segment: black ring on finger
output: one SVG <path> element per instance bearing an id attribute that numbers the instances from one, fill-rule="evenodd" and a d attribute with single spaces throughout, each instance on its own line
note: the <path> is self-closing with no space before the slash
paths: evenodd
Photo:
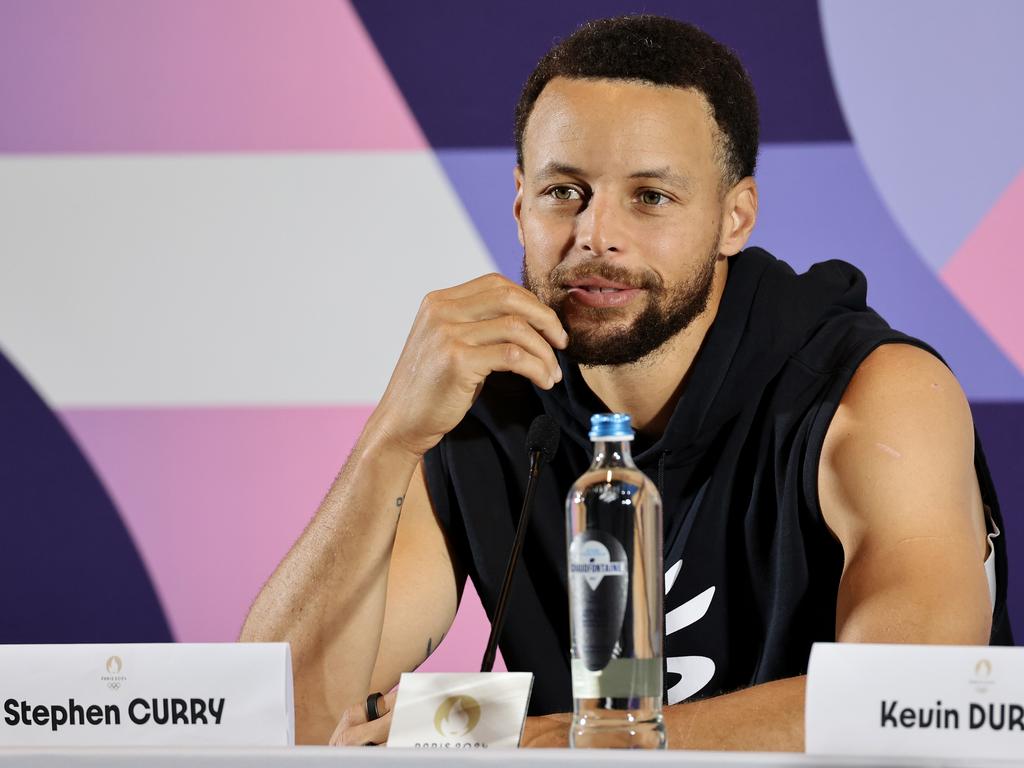
<path id="1" fill-rule="evenodd" d="M 378 709 L 378 702 L 383 696 L 383 694 L 379 692 L 375 692 L 368 695 L 365 704 L 366 717 L 368 722 L 379 719 L 382 715 Z"/>

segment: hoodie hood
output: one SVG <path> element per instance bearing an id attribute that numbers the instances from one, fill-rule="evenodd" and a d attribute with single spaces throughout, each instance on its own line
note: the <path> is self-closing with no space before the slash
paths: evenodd
<path id="1" fill-rule="evenodd" d="M 866 310 L 866 280 L 858 269 L 842 261 L 828 261 L 814 265 L 801 276 L 766 251 L 754 246 L 730 258 L 728 278 L 718 312 L 695 359 L 686 386 L 662 436 L 633 457 L 639 465 L 651 466 L 656 460 L 663 467 L 684 463 L 707 447 L 744 406 L 773 379 L 789 358 L 794 357 L 821 326 L 837 315 Z M 565 436 L 590 451 L 589 424 L 591 414 L 609 410 L 588 387 L 578 367 L 561 352 L 557 352 L 564 380 L 549 391 L 536 389 L 547 413 L 557 421 Z"/>

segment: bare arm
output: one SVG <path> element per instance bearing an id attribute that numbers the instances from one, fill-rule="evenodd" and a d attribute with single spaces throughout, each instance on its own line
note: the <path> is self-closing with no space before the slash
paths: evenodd
<path id="1" fill-rule="evenodd" d="M 985 520 L 973 462 L 973 429 L 967 401 L 951 372 L 929 353 L 906 345 L 886 345 L 873 352 L 857 371 L 828 430 L 819 467 L 819 497 L 825 520 L 844 548 L 844 567 L 837 598 L 837 641 L 852 642 L 986 644 L 990 637 L 991 610 L 983 563 L 986 553 Z M 716 750 L 728 749 L 802 751 L 804 747 L 804 676 L 756 686 L 726 695 L 665 708 L 669 747 Z M 568 723 L 567 715 L 531 718 L 523 743 L 530 746 L 565 746 Z"/>
<path id="2" fill-rule="evenodd" d="M 293 655 L 297 742 L 325 744 L 342 712 L 360 706 L 369 691 L 393 687 L 401 672 L 415 668 L 423 659 L 428 644 L 435 647 L 453 619 L 461 586 L 427 494 L 419 464 L 423 455 L 462 419 L 492 371 L 514 371 L 547 388 L 561 376 L 552 348 L 568 341 L 554 313 L 527 291 L 498 275 L 488 275 L 425 298 L 387 389 L 350 456 L 314 518 L 257 597 L 242 629 L 241 640 L 290 641 Z"/>
<path id="3" fill-rule="evenodd" d="M 243 627 L 240 639 L 288 641 L 293 651 L 297 740 L 301 743 L 325 743 L 343 708 L 366 697 L 381 644 L 390 566 L 396 538 L 405 542 L 408 557 L 431 564 L 428 575 L 414 584 L 422 606 L 430 608 L 409 615 L 406 630 L 410 636 L 440 635 L 450 625 L 458 601 L 455 574 L 425 493 L 415 458 L 376 442 L 370 430 L 366 432 L 327 495 L 319 511 L 258 596 Z M 416 546 L 412 546 L 404 529 L 417 529 Z"/>
<path id="4" fill-rule="evenodd" d="M 974 465 L 974 432 L 968 402 L 952 373 L 930 353 L 905 345 L 885 345 L 868 357 L 853 379 L 825 440 L 819 474 L 820 498 L 826 521 L 844 547 L 845 562 L 837 605 L 837 635 L 840 640 L 858 642 L 900 642 L 988 644 L 991 627 L 991 608 L 984 565 L 987 549 L 985 517 Z"/>

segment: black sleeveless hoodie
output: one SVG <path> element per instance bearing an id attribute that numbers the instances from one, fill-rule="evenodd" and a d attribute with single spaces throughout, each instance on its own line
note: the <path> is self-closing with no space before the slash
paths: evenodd
<path id="1" fill-rule="evenodd" d="M 636 464 L 659 486 L 664 506 L 666 703 L 709 696 L 805 672 L 811 643 L 834 640 L 836 596 L 843 563 L 843 550 L 826 527 L 818 504 L 817 475 L 823 439 L 842 395 L 858 365 L 881 343 L 907 343 L 937 354 L 924 343 L 893 330 L 866 303 L 866 279 L 855 267 L 837 260 L 817 264 L 802 276 L 758 247 L 733 256 L 720 309 L 691 370 L 684 392 L 663 434 L 653 442 L 633 444 Z M 526 486 L 525 437 L 533 417 L 545 412 L 555 419 L 562 431 L 558 453 L 541 478 L 500 646 L 509 669 L 535 673 L 530 714 L 571 710 L 564 503 L 567 490 L 589 464 L 593 451 L 588 436 L 590 414 L 608 410 L 586 386 L 577 366 L 560 355 L 563 381 L 547 392 L 514 374 L 492 374 L 468 415 L 426 456 L 427 486 L 456 561 L 471 577 L 489 617 L 493 612 Z M 997 598 L 993 619 L 992 643 L 1012 644 L 1006 606 L 1006 536 L 995 537 Z M 998 503 L 980 444 L 976 441 L 975 462 L 982 493 L 997 527 L 1003 528 Z"/>

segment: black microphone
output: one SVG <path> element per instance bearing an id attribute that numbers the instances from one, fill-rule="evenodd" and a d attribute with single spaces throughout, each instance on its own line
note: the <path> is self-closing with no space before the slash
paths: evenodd
<path id="1" fill-rule="evenodd" d="M 481 666 L 481 672 L 491 672 L 494 664 L 498 641 L 504 621 L 514 573 L 523 545 L 527 528 L 527 524 L 538 477 L 542 466 L 552 460 L 557 450 L 560 434 L 559 427 L 551 417 L 542 414 L 534 419 L 529 429 L 526 441 L 526 446 L 529 456 L 529 467 L 528 482 L 511 552 L 496 606 L 490 633 Z"/>

